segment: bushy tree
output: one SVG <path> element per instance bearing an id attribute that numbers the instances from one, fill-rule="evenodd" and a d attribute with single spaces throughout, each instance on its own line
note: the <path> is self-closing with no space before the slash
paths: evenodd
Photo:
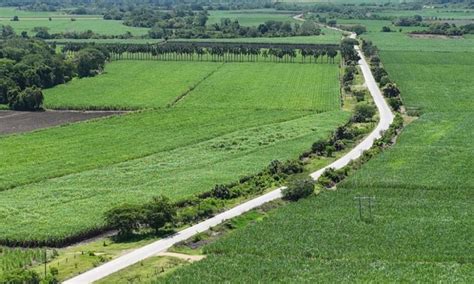
<path id="1" fill-rule="evenodd" d="M 398 96 L 400 95 L 400 91 L 396 84 L 392 83 L 388 83 L 382 90 L 382 91 L 384 95 L 385 96 L 389 98 L 393 98 Z"/>
<path id="2" fill-rule="evenodd" d="M 314 181 L 308 178 L 304 178 L 306 179 L 300 179 L 290 182 L 290 183 L 287 187 L 282 190 L 283 198 L 284 199 L 292 201 L 296 201 L 302 198 L 304 198 L 310 196 L 314 191 Z"/>
<path id="3" fill-rule="evenodd" d="M 157 196 L 159 197 L 154 197 L 152 201 L 144 206 L 144 223 L 156 231 L 157 231 L 164 227 L 168 223 L 172 221 L 176 215 L 176 209 L 173 203 L 167 197 L 161 196 Z"/>
<path id="4" fill-rule="evenodd" d="M 140 227 L 144 220 L 144 211 L 142 206 L 128 204 L 124 204 L 110 210 L 105 213 L 105 221 L 108 226 L 112 229 L 118 230 L 120 236 L 130 236 L 134 231 Z"/>
<path id="5" fill-rule="evenodd" d="M 106 59 L 107 59 L 103 52 L 95 48 L 86 48 L 79 51 L 76 56 L 75 60 L 77 67 L 77 72 L 80 77 L 89 77 L 94 76 L 101 72 L 105 65 Z"/>
<path id="6" fill-rule="evenodd" d="M 374 116 L 376 112 L 376 108 L 372 105 L 367 103 L 361 102 L 363 103 L 358 103 L 355 107 L 353 118 L 352 118 L 354 122 L 365 122 L 371 120 L 373 116 Z"/>
<path id="7" fill-rule="evenodd" d="M 42 109 L 42 106 L 44 98 L 43 94 L 40 88 L 34 87 L 29 87 L 22 91 L 21 92 L 9 93 L 9 104 L 11 108 L 15 110 L 28 111 L 34 111 Z"/>

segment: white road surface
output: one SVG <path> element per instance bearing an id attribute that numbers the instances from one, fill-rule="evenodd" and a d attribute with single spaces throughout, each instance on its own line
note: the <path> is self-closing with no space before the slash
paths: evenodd
<path id="1" fill-rule="evenodd" d="M 282 197 L 281 188 L 280 188 L 244 203 L 191 227 L 181 231 L 176 234 L 142 247 L 86 272 L 62 283 L 71 284 L 81 283 L 79 284 L 90 283 L 99 280 L 113 273 L 166 250 L 175 244 L 188 239 L 197 234 L 205 231 L 223 222 L 260 206 L 268 202 Z M 357 45 L 356 49 L 362 59 L 359 62 L 364 77 L 368 88 L 378 109 L 380 120 L 376 127 L 364 140 L 348 153 L 328 166 L 317 171 L 311 174 L 311 178 L 317 180 L 326 168 L 331 168 L 340 169 L 346 165 L 352 160 L 357 159 L 366 150 L 372 147 L 374 140 L 380 138 L 382 132 L 388 129 L 393 120 L 394 116 L 382 95 L 376 83 L 368 65 Z M 349 37 L 355 38 L 355 33 Z"/>

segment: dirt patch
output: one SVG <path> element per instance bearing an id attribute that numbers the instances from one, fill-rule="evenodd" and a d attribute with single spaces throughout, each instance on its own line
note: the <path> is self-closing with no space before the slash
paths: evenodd
<path id="1" fill-rule="evenodd" d="M 191 255 L 179 253 L 167 252 L 160 252 L 162 253 L 158 253 L 157 256 L 165 256 L 178 258 L 192 263 L 193 262 L 199 261 L 205 258 L 207 256 L 203 255 Z"/>
<path id="2" fill-rule="evenodd" d="M 461 36 L 449 36 L 445 35 L 427 34 L 409 34 L 410 37 L 418 39 L 459 39 L 465 39 Z"/>
<path id="3" fill-rule="evenodd" d="M 81 121 L 113 115 L 124 113 L 119 111 L 55 111 L 33 112 L 28 112 L 10 111 L 0 111 L 0 135 L 26 132 L 49 127 L 61 125 L 69 123 Z"/>

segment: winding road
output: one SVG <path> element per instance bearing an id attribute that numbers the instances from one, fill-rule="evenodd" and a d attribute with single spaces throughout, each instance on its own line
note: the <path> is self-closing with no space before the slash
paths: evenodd
<path id="1" fill-rule="evenodd" d="M 206 231 L 215 226 L 223 222 L 260 206 L 266 203 L 282 197 L 281 188 L 278 189 L 246 202 L 191 227 L 183 230 L 173 235 L 137 249 L 113 260 L 68 280 L 62 283 L 68 284 L 85 283 L 92 283 L 122 269 L 165 251 L 175 244 L 188 239 L 197 234 Z M 375 129 L 359 144 L 344 156 L 325 167 L 315 172 L 310 175 L 312 179 L 317 180 L 324 171 L 328 168 L 340 169 L 346 165 L 352 160 L 359 158 L 364 151 L 371 148 L 375 139 L 380 138 L 382 133 L 388 129 L 394 118 L 390 108 L 384 99 L 378 87 L 367 63 L 363 55 L 357 46 L 354 46 L 361 58 L 359 64 L 366 82 L 367 87 L 377 107 L 380 119 Z M 355 38 L 356 34 L 351 34 L 350 38 Z"/>

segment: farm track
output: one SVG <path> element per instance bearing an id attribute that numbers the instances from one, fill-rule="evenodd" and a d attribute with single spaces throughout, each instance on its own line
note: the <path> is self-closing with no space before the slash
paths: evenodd
<path id="1" fill-rule="evenodd" d="M 91 283 L 138 262 L 157 254 L 165 251 L 175 244 L 185 240 L 197 234 L 205 231 L 227 220 L 240 215 L 271 201 L 282 197 L 282 187 L 244 203 L 184 230 L 170 236 L 138 249 L 75 277 L 63 282 L 68 284 L 77 283 Z M 388 129 L 393 120 L 394 116 L 382 95 L 380 90 L 377 85 L 368 65 L 362 53 L 357 46 L 355 48 L 362 59 L 358 62 L 362 71 L 368 88 L 379 112 L 380 119 L 376 127 L 364 140 L 348 153 L 328 166 L 321 169 L 311 174 L 311 177 L 316 180 L 328 168 L 333 168 L 338 169 L 343 167 L 351 161 L 360 157 L 364 151 L 371 148 L 375 139 L 381 138 L 381 133 Z M 355 34 L 351 34 L 351 38 L 355 38 Z"/>

